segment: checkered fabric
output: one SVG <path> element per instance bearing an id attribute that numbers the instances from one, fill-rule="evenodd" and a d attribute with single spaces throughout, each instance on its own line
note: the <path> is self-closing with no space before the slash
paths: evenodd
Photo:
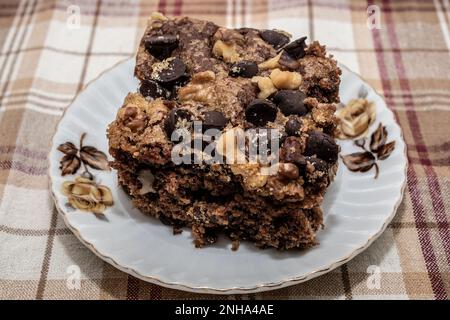
<path id="1" fill-rule="evenodd" d="M 298 299 L 311 298 L 364 299 L 368 298 L 433 299 L 447 299 L 450 294 L 450 129 L 450 6 L 448 0 L 416 1 L 395 0 L 378 2 L 367 1 L 309 0 L 174 0 L 148 1 L 128 0 L 28 1 L 0 0 L 0 298 L 35 299 L 170 299 L 174 298 L 189 299 L 218 297 L 181 292 L 146 283 L 119 271 L 98 258 L 80 243 L 65 226 L 55 209 L 48 190 L 47 155 L 55 128 L 64 110 L 80 90 L 103 70 L 134 54 L 148 17 L 154 10 L 170 15 L 186 15 L 211 20 L 221 25 L 287 29 L 321 41 L 338 60 L 359 74 L 384 95 L 402 128 L 408 148 L 409 170 L 405 196 L 394 220 L 380 238 L 367 250 L 345 265 L 325 275 L 302 284 L 261 294 L 224 296 L 219 298 L 251 299 L 268 298 Z M 367 10 L 370 5 L 378 5 L 381 29 L 370 30 L 367 25 Z M 78 266 L 82 277 L 80 288 L 71 286 L 71 272 Z"/>

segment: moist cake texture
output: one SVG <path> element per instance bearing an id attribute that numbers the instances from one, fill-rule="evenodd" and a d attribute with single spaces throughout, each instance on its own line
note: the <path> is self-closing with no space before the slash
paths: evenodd
<path id="1" fill-rule="evenodd" d="M 156 12 L 151 16 L 137 52 L 135 74 L 141 83 L 137 92 L 129 93 L 108 130 L 109 150 L 114 159 L 111 164 L 117 171 L 120 184 L 133 200 L 134 205 L 144 213 L 159 218 L 162 223 L 173 226 L 174 233 L 179 233 L 182 227 L 191 227 L 195 245 L 199 247 L 214 243 L 220 233 L 227 235 L 236 244 L 243 240 L 253 241 L 260 248 L 273 247 L 280 249 L 307 248 L 316 244 L 316 231 L 322 227 L 323 218 L 320 207 L 324 194 L 336 171 L 339 148 L 334 141 L 337 119 L 334 115 L 335 103 L 339 102 L 340 71 L 336 62 L 317 41 L 307 44 L 306 37 L 292 39 L 288 33 L 278 30 L 258 30 L 250 28 L 230 29 L 220 27 L 211 22 L 184 17 L 170 19 Z M 256 129 L 257 135 L 263 135 L 264 129 L 277 129 L 277 137 L 268 136 L 268 140 L 276 139 L 277 147 L 271 152 L 279 158 L 273 174 L 263 174 L 261 168 L 266 165 L 259 162 L 176 164 L 171 156 L 177 143 L 170 140 L 175 129 L 185 128 L 191 134 L 194 121 L 201 121 L 203 128 L 220 130 L 220 135 L 216 143 L 218 152 L 229 158 L 229 150 L 220 149 L 222 138 L 240 130 Z"/>

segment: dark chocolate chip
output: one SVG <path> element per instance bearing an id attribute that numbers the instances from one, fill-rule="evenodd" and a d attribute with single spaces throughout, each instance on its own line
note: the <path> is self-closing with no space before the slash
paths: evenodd
<path id="1" fill-rule="evenodd" d="M 299 131 L 300 129 L 302 124 L 300 120 L 299 120 L 294 117 L 290 117 L 285 126 L 285 130 L 287 135 L 292 136 L 297 136 L 299 135 Z"/>
<path id="2" fill-rule="evenodd" d="M 257 75 L 258 71 L 259 71 L 258 66 L 255 62 L 246 60 L 244 60 L 232 64 L 230 68 L 229 75 L 233 77 L 239 77 L 239 76 L 247 78 L 251 78 L 256 75 Z"/>
<path id="3" fill-rule="evenodd" d="M 247 121 L 257 126 L 264 126 L 267 122 L 276 120 L 277 110 L 275 104 L 270 101 L 266 99 L 254 99 L 246 108 L 245 113 Z"/>
<path id="4" fill-rule="evenodd" d="M 292 70 L 297 70 L 300 66 L 300 64 L 298 60 L 293 58 L 289 54 L 284 51 L 283 51 L 278 62 L 280 65 Z"/>
<path id="5" fill-rule="evenodd" d="M 338 157 L 339 147 L 332 138 L 328 135 L 318 131 L 309 132 L 309 136 L 307 140 L 304 155 L 311 156 L 315 155 L 319 158 L 328 162 L 332 162 L 332 163 L 336 162 Z"/>
<path id="6" fill-rule="evenodd" d="M 298 39 L 290 43 L 284 47 L 284 51 L 288 53 L 292 58 L 297 59 L 303 58 L 305 55 L 305 50 L 307 46 L 305 42 L 305 41 L 307 37 L 306 36 Z"/>
<path id="7" fill-rule="evenodd" d="M 153 80 L 143 80 L 140 85 L 139 90 L 139 91 L 144 97 L 159 98 L 170 99 L 171 95 L 171 92 L 165 88 L 160 85 L 160 84 Z"/>
<path id="8" fill-rule="evenodd" d="M 280 90 L 274 95 L 273 100 L 283 114 L 287 116 L 292 115 L 297 115 L 301 116 L 305 115 L 308 111 L 303 102 L 306 96 L 303 92 L 296 90 Z"/>
<path id="9" fill-rule="evenodd" d="M 265 30 L 260 32 L 260 35 L 262 39 L 271 45 L 276 49 L 278 49 L 289 43 L 290 38 L 286 35 L 280 32 L 279 32 L 272 30 Z"/>
<path id="10" fill-rule="evenodd" d="M 163 69 L 158 72 L 155 80 L 164 84 L 165 85 L 173 85 L 181 82 L 187 78 L 187 68 L 185 64 L 182 60 L 178 58 L 174 58 L 173 60 L 170 60 L 166 68 Z"/>
<path id="11" fill-rule="evenodd" d="M 302 143 L 299 137 L 290 137 L 286 138 L 281 149 L 280 154 L 280 161 L 285 162 L 294 163 L 301 166 L 306 164 L 305 158 L 302 153 Z"/>
<path id="12" fill-rule="evenodd" d="M 170 138 L 174 130 L 177 129 L 177 123 L 184 120 L 189 121 L 191 120 L 191 114 L 188 110 L 180 109 L 176 108 L 171 110 L 166 118 L 164 128 L 169 138 Z"/>
<path id="13" fill-rule="evenodd" d="M 203 128 L 204 131 L 210 129 L 216 129 L 221 130 L 227 125 L 228 119 L 224 116 L 222 112 L 216 111 L 209 111 L 204 113 L 204 119 L 202 124 Z"/>
<path id="14" fill-rule="evenodd" d="M 161 36 L 151 36 L 144 39 L 144 43 L 145 47 L 150 54 L 159 60 L 163 60 L 171 56 L 172 51 L 178 47 L 178 37 L 173 35 L 163 35 Z"/>

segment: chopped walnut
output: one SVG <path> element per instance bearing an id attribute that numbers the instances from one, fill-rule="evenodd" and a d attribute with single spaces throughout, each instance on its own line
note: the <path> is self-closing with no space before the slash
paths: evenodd
<path id="1" fill-rule="evenodd" d="M 138 179 L 141 184 L 141 188 L 139 190 L 139 194 L 142 195 L 152 192 L 153 193 L 157 192 L 153 189 L 153 184 L 155 180 L 155 178 L 150 169 L 145 169 L 138 172 Z"/>
<path id="2" fill-rule="evenodd" d="M 213 37 L 213 39 L 217 41 L 218 40 L 228 43 L 233 43 L 242 44 L 244 43 L 244 39 L 243 35 L 235 30 L 220 27 L 216 32 Z"/>
<path id="3" fill-rule="evenodd" d="M 264 70 L 268 69 L 272 69 L 279 68 L 280 66 L 279 61 L 282 54 L 282 52 L 281 52 L 276 56 L 271 58 L 258 65 L 259 69 Z"/>
<path id="4" fill-rule="evenodd" d="M 180 101 L 194 101 L 203 103 L 211 105 L 216 101 L 216 94 L 213 87 L 212 83 L 215 79 L 215 74 L 211 71 L 206 71 L 195 74 L 190 82 L 186 86 L 179 89 L 178 94 Z"/>
<path id="5" fill-rule="evenodd" d="M 210 70 L 206 71 L 205 71 L 197 73 L 192 76 L 192 78 L 191 82 L 196 83 L 202 83 L 211 81 L 215 80 L 215 73 L 212 71 L 208 71 Z"/>
<path id="6" fill-rule="evenodd" d="M 217 40 L 214 45 L 212 51 L 215 56 L 220 57 L 226 62 L 231 62 L 229 63 L 235 62 L 239 60 L 239 55 L 237 52 L 236 47 L 234 43 L 226 43 L 221 40 Z"/>
<path id="7" fill-rule="evenodd" d="M 232 128 L 224 132 L 223 132 L 217 141 L 216 146 L 216 152 L 225 157 L 226 159 L 226 163 L 231 164 L 241 163 L 245 162 L 245 156 L 244 151 L 240 147 L 245 145 L 245 135 L 244 131 L 240 128 Z"/>
<path id="8" fill-rule="evenodd" d="M 248 190 L 254 190 L 262 187 L 266 184 L 268 179 L 268 175 L 263 175 L 261 172 L 261 165 L 258 163 L 246 163 L 244 164 L 235 164 L 231 165 L 231 170 L 233 174 L 242 176 L 244 185 Z"/>
<path id="9" fill-rule="evenodd" d="M 117 116 L 119 120 L 123 121 L 126 127 L 128 127 L 132 132 L 141 131 L 144 129 L 147 123 L 147 117 L 145 113 L 137 106 L 133 104 L 128 104 L 120 109 Z"/>
<path id="10" fill-rule="evenodd" d="M 157 29 L 161 28 L 164 22 L 168 20 L 168 18 L 161 13 L 159 12 L 153 12 L 149 18 L 148 19 L 148 24 L 150 27 L 150 29 Z"/>
<path id="11" fill-rule="evenodd" d="M 301 83 L 302 79 L 302 78 L 301 74 L 297 72 L 286 71 L 282 71 L 278 68 L 271 71 L 270 78 L 277 89 L 298 89 Z"/>
<path id="12" fill-rule="evenodd" d="M 267 77 L 256 76 L 252 78 L 252 82 L 257 83 L 258 87 L 259 87 L 260 91 L 258 94 L 258 98 L 263 99 L 267 98 L 269 96 L 277 91 L 277 89 L 274 85 L 271 79 Z"/>
<path id="13" fill-rule="evenodd" d="M 145 106 L 145 111 L 148 116 L 148 124 L 152 124 L 152 125 L 162 121 L 165 117 L 168 112 L 169 112 L 169 108 L 166 105 L 162 99 L 157 99 L 152 101 Z"/>

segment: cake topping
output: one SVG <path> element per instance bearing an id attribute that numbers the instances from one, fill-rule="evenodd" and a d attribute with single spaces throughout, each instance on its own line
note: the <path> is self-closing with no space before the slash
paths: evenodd
<path id="1" fill-rule="evenodd" d="M 299 131 L 301 127 L 301 122 L 297 119 L 293 117 L 290 117 L 285 126 L 285 130 L 288 135 L 291 136 L 295 136 L 299 135 Z"/>
<path id="2" fill-rule="evenodd" d="M 209 111 L 204 113 L 204 118 L 202 126 L 203 126 L 203 130 L 214 129 L 222 130 L 227 124 L 228 121 L 226 117 L 221 112 L 217 111 Z"/>
<path id="3" fill-rule="evenodd" d="M 236 47 L 234 43 L 228 43 L 224 42 L 221 40 L 217 40 L 214 45 L 212 51 L 215 56 L 220 57 L 226 62 L 235 62 L 239 60 L 239 56 L 236 50 Z"/>
<path id="4" fill-rule="evenodd" d="M 330 162 L 336 162 L 338 155 L 339 147 L 330 136 L 321 132 L 317 131 L 313 131 L 309 133 L 309 137 L 307 140 L 306 146 L 304 154 L 310 156 L 316 155 L 320 159 Z"/>
<path id="5" fill-rule="evenodd" d="M 145 38 L 144 42 L 145 46 L 149 53 L 159 60 L 163 60 L 171 56 L 172 51 L 178 47 L 178 37 L 173 35 L 163 35 L 161 36 L 152 36 Z"/>
<path id="6" fill-rule="evenodd" d="M 181 127 L 178 122 L 184 122 L 182 121 L 189 122 L 191 119 L 191 114 L 189 111 L 182 109 L 172 109 L 169 113 L 167 118 L 166 119 L 164 128 L 166 132 L 169 137 L 171 136 L 173 131 L 178 128 Z"/>
<path id="7" fill-rule="evenodd" d="M 280 90 L 274 95 L 273 100 L 283 114 L 287 116 L 290 115 L 297 115 L 301 116 L 306 114 L 308 111 L 305 106 L 303 102 L 306 96 L 303 92 L 296 90 Z"/>
<path id="8" fill-rule="evenodd" d="M 298 89 L 302 81 L 302 77 L 300 73 L 296 72 L 286 71 L 281 71 L 280 69 L 276 68 L 277 69 L 273 69 L 270 75 L 270 79 L 271 79 L 275 87 L 279 89 Z"/>
<path id="9" fill-rule="evenodd" d="M 143 80 L 139 88 L 139 92 L 145 97 L 158 98 L 170 99 L 171 95 L 171 92 L 165 88 L 160 85 L 160 84 L 153 80 Z"/>
<path id="10" fill-rule="evenodd" d="M 165 60 L 160 64 L 154 67 L 154 71 L 151 76 L 156 80 L 162 83 L 169 84 L 173 84 L 183 81 L 187 76 L 187 67 L 181 59 L 177 58 L 173 58 Z"/>
<path id="11" fill-rule="evenodd" d="M 279 65 L 284 67 L 290 69 L 294 70 L 299 68 L 300 66 L 300 64 L 298 60 L 293 58 L 289 54 L 284 51 L 283 50 L 280 54 L 280 57 L 277 62 Z"/>
<path id="12" fill-rule="evenodd" d="M 280 58 L 283 53 L 281 51 L 279 54 L 263 62 L 258 65 L 259 69 L 263 70 L 279 68 L 280 66 L 279 62 Z"/>
<path id="13" fill-rule="evenodd" d="M 255 62 L 251 61 L 244 60 L 232 64 L 230 68 L 229 75 L 233 77 L 239 77 L 239 76 L 247 78 L 252 78 L 252 77 L 257 75 L 258 71 L 258 66 Z"/>
<path id="14" fill-rule="evenodd" d="M 258 98 L 263 99 L 267 98 L 268 97 L 277 91 L 277 89 L 274 85 L 271 79 L 267 77 L 256 76 L 252 78 L 252 82 L 257 83 L 258 87 L 260 91 L 258 94 Z"/>
<path id="15" fill-rule="evenodd" d="M 303 58 L 305 55 L 305 50 L 307 46 L 305 42 L 307 38 L 308 37 L 304 36 L 290 43 L 284 47 L 285 52 L 289 54 L 292 58 L 297 59 Z"/>
<path id="16" fill-rule="evenodd" d="M 261 38 L 265 41 L 270 44 L 276 49 L 278 49 L 289 43 L 290 38 L 286 35 L 280 32 L 279 32 L 272 30 L 265 30 L 260 33 Z"/>
<path id="17" fill-rule="evenodd" d="M 276 120 L 277 110 L 275 105 L 270 101 L 266 99 L 256 99 L 250 103 L 247 107 L 245 113 L 247 121 L 257 126 L 264 126 L 267 122 Z"/>

